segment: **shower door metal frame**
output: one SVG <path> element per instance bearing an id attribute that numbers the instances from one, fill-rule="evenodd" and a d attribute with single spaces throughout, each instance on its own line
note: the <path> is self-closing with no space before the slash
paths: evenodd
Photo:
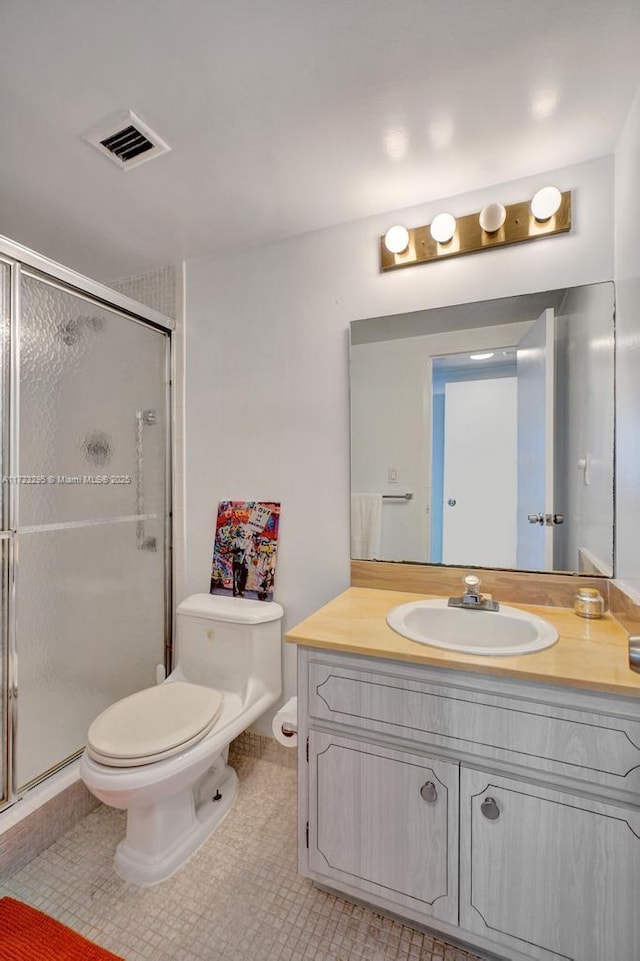
<path id="1" fill-rule="evenodd" d="M 3 472 L 10 476 L 19 476 L 19 407 L 20 285 L 23 268 L 25 275 L 117 312 L 132 322 L 167 333 L 165 353 L 165 445 L 164 630 L 164 660 L 168 669 L 172 642 L 173 575 L 172 554 L 172 510 L 173 360 L 175 321 L 136 301 L 0 235 L 0 261 L 10 268 L 9 364 L 5 367 L 8 383 L 3 383 L 2 466 Z M 8 498 L 3 498 L 4 516 L 0 517 L 0 558 L 2 609 L 0 624 L 0 653 L 3 683 L 4 770 L 0 772 L 6 791 L 4 798 L 0 790 L 0 810 L 12 804 L 30 788 L 79 756 L 80 751 L 58 763 L 18 790 L 14 760 L 18 722 L 18 655 L 16 609 L 16 594 L 19 563 L 16 541 L 19 493 L 17 484 L 9 484 Z"/>

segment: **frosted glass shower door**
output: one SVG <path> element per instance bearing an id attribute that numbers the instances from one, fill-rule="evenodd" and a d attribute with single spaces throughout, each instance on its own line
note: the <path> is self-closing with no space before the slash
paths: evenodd
<path id="1" fill-rule="evenodd" d="M 8 529 L 8 502 L 7 493 L 8 485 L 5 483 L 8 421 L 8 388 L 10 313 L 10 269 L 7 263 L 0 261 L 0 473 L 2 480 L 0 491 L 0 805 L 7 799 L 9 782 L 8 769 L 9 760 L 8 753 L 7 722 L 8 718 L 7 687 L 7 675 L 9 659 L 8 642 L 8 570 L 11 533 Z"/>
<path id="2" fill-rule="evenodd" d="M 16 535 L 16 626 L 19 703 L 14 764 L 14 788 L 19 791 L 82 749 L 88 726 L 95 716 L 113 701 L 154 683 L 156 664 L 164 662 L 167 579 L 167 334 L 23 270 L 20 283 L 18 449 L 19 481 L 11 495 Z"/>

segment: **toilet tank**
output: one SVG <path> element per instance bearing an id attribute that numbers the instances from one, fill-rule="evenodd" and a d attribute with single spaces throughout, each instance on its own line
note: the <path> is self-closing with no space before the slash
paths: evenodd
<path id="1" fill-rule="evenodd" d="M 249 693 L 273 692 L 278 697 L 281 689 L 282 627 L 283 610 L 280 604 L 223 595 L 196 594 L 187 598 L 178 605 L 176 615 L 176 654 L 174 672 L 190 682 L 237 693 L 245 700 Z"/>

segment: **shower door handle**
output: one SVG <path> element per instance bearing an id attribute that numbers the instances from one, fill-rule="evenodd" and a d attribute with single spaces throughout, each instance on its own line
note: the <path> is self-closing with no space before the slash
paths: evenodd
<path id="1" fill-rule="evenodd" d="M 8 694 L 10 698 L 16 699 L 18 695 L 18 658 L 16 650 L 9 653 L 8 662 L 8 670 L 9 674 L 8 681 Z"/>
<path id="2" fill-rule="evenodd" d="M 0 652 L 6 650 L 6 671 L 7 675 L 6 692 L 8 699 L 15 699 L 18 695 L 18 655 L 16 647 L 15 626 L 15 615 L 9 615 L 0 626 Z M 16 545 L 15 530 L 2 530 L 0 534 L 0 567 L 8 566 L 9 570 L 14 570 Z M 2 599 L 3 607 L 8 600 L 4 595 Z M 1 687 L 0 689 L 0 701 L 2 700 Z M 4 593 L 1 588 L 0 593 Z"/>
<path id="3" fill-rule="evenodd" d="M 144 426 L 154 426 L 157 421 L 155 409 L 137 410 L 136 417 L 135 446 L 136 458 L 136 513 L 139 517 L 144 514 L 144 455 L 143 442 Z M 136 525 L 137 546 L 139 550 L 152 551 L 157 551 L 157 539 L 153 537 L 146 537 L 144 519 L 139 519 Z"/>

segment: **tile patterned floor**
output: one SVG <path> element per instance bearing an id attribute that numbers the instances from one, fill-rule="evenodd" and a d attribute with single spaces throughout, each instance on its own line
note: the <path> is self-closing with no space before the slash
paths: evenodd
<path id="1" fill-rule="evenodd" d="M 194 854 L 187 867 L 160 885 L 142 890 L 119 879 L 112 868 L 113 851 L 124 832 L 124 814 L 102 806 L 87 816 L 38 857 L 0 885 L 0 896 L 8 895 L 27 902 L 129 961 L 360 961 L 474 961 L 475 956 L 322 891 L 296 874 L 296 771 L 257 758 L 243 757 L 234 762 L 240 778 L 240 794 L 235 806 L 214 835 Z"/>

